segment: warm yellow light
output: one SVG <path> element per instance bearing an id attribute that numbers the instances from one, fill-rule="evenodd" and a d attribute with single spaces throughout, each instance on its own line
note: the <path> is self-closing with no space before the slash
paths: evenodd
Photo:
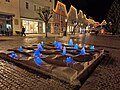
<path id="1" fill-rule="evenodd" d="M 68 17 L 72 9 L 73 10 L 74 10 L 76 14 L 76 18 L 78 18 L 77 11 L 77 10 L 72 4 L 67 15 Z"/>

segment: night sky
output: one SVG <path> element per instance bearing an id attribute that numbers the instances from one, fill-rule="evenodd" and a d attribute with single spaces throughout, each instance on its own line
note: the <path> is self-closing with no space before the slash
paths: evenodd
<path id="1" fill-rule="evenodd" d="M 75 8 L 76 6 L 76 8 L 78 11 L 81 10 L 87 15 L 87 19 L 89 17 L 91 17 L 96 21 L 102 22 L 106 17 L 111 4 L 112 4 L 113 0 L 55 0 L 57 1 L 55 2 L 60 1 L 65 4 L 66 4 L 67 11 L 69 11 L 70 5 L 73 5 Z"/>

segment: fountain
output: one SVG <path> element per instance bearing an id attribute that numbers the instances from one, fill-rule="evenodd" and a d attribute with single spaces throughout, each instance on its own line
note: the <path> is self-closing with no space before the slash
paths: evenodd
<path id="1" fill-rule="evenodd" d="M 64 46 L 62 54 L 65 55 L 66 55 L 66 47 Z"/>
<path id="2" fill-rule="evenodd" d="M 73 62 L 72 57 L 68 57 L 67 56 L 66 61 L 68 64 L 73 64 Z"/>
<path id="3" fill-rule="evenodd" d="M 86 54 L 84 46 L 81 50 L 80 55 L 85 55 Z"/>
<path id="4" fill-rule="evenodd" d="M 73 43 L 72 39 L 70 39 L 69 44 L 70 47 L 74 46 L 73 45 Z"/>
<path id="5" fill-rule="evenodd" d="M 15 58 L 18 56 L 13 52 L 10 54 L 10 57 Z"/>
<path id="6" fill-rule="evenodd" d="M 20 46 L 19 51 L 22 52 L 23 52 L 23 50 L 22 46 Z"/>
<path id="7" fill-rule="evenodd" d="M 77 50 L 78 50 L 79 46 L 78 48 L 78 44 L 75 44 L 74 49 Z"/>
<path id="8" fill-rule="evenodd" d="M 38 56 L 35 61 L 35 64 L 39 65 L 43 63 L 42 62 L 40 58 Z"/>

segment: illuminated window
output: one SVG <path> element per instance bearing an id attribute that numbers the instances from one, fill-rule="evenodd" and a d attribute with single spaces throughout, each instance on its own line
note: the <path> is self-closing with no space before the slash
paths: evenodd
<path id="1" fill-rule="evenodd" d="M 30 8 L 29 7 L 29 3 L 27 1 L 26 3 L 26 9 Z"/>

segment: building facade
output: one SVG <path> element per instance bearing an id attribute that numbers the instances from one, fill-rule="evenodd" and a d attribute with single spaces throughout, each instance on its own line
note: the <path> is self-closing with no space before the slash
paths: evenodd
<path id="1" fill-rule="evenodd" d="M 53 22 L 52 27 L 54 27 L 50 30 L 52 30 L 52 33 L 59 33 L 64 31 L 66 27 L 66 23 L 65 20 L 67 19 L 67 15 L 66 6 L 62 3 L 58 1 L 56 7 L 53 11 Z"/>
<path id="2" fill-rule="evenodd" d="M 10 35 L 15 34 L 15 31 L 20 31 L 20 25 L 21 27 L 20 18 L 19 4 L 19 0 L 0 0 L 0 34 L 8 34 L 9 32 Z"/>
<path id="3" fill-rule="evenodd" d="M 20 11 L 21 25 L 25 27 L 26 31 L 26 33 L 45 33 L 45 23 L 41 20 L 40 19 L 39 15 L 37 14 L 37 10 L 42 8 L 44 7 L 48 7 L 52 10 L 54 6 L 54 0 L 20 0 Z M 51 22 L 49 22 L 50 26 L 49 24 L 49 32 L 51 32 Z"/>
<path id="4" fill-rule="evenodd" d="M 68 20 L 68 23 L 67 32 L 73 32 L 73 29 L 75 29 L 75 27 L 77 24 L 77 20 L 78 18 L 77 13 L 77 9 L 73 6 L 71 4 L 71 6 L 68 13 L 68 18 L 67 16 Z"/>

